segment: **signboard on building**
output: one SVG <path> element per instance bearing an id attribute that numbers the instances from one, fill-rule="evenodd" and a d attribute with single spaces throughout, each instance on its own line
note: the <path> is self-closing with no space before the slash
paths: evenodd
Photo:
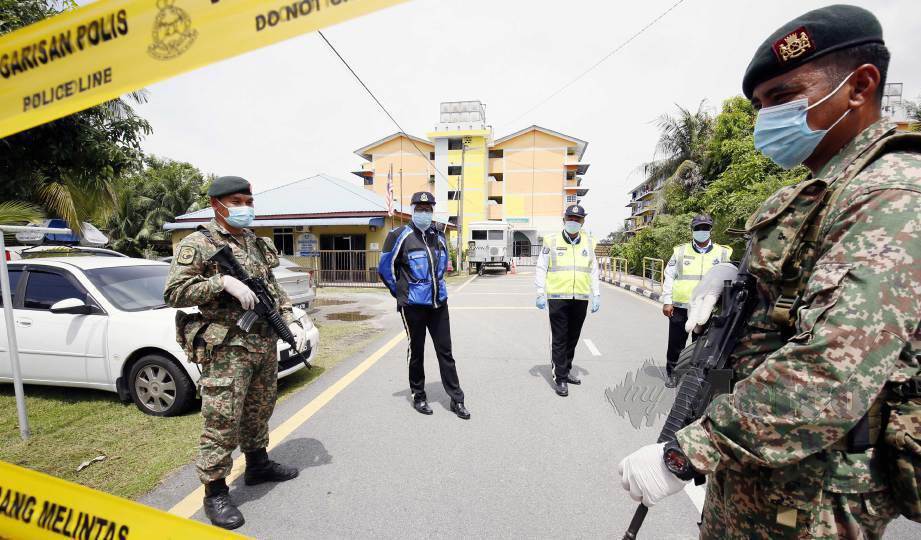
<path id="1" fill-rule="evenodd" d="M 311 233 L 303 233 L 297 237 L 297 254 L 301 257 L 315 257 L 319 256 L 319 244 L 317 236 Z"/>
<path id="2" fill-rule="evenodd" d="M 511 223 L 529 223 L 529 218 L 525 217 L 507 217 L 504 221 Z"/>

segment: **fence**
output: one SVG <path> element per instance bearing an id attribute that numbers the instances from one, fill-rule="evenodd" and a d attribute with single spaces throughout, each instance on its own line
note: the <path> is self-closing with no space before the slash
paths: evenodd
<path id="1" fill-rule="evenodd" d="M 651 290 L 657 289 L 661 293 L 664 271 L 664 260 L 656 258 L 643 257 L 643 272 L 642 276 L 643 280 L 643 285 Z M 647 286 L 647 279 L 649 283 Z"/>
<path id="2" fill-rule="evenodd" d="M 384 287 L 377 270 L 381 255 L 381 251 L 361 250 L 319 250 L 319 257 L 298 258 L 301 265 L 315 272 L 317 286 L 366 287 Z"/>
<path id="3" fill-rule="evenodd" d="M 516 242 L 513 246 L 513 258 L 514 256 L 516 266 L 536 266 L 539 255 L 540 254 L 541 244 L 532 244 Z"/>

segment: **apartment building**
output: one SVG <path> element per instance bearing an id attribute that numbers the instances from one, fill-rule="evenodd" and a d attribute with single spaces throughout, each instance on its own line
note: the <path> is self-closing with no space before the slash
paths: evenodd
<path id="1" fill-rule="evenodd" d="M 388 177 L 392 178 L 395 206 L 408 205 L 413 192 L 424 190 L 433 192 L 438 202 L 435 208 L 436 217 L 456 225 L 461 213 L 463 217 L 460 229 L 464 242 L 470 239 L 469 225 L 474 222 L 505 221 L 513 227 L 516 246 L 540 244 L 545 233 L 558 232 L 563 211 L 568 204 L 581 203 L 589 190 L 581 184 L 589 165 L 582 160 L 588 143 L 580 139 L 535 125 L 497 139 L 486 119 L 485 108 L 480 101 L 441 102 L 439 121 L 425 139 L 404 133 L 395 133 L 355 151 L 365 162 L 354 174 L 362 177 L 366 188 L 381 195 L 386 195 Z"/>
<path id="2" fill-rule="evenodd" d="M 631 208 L 630 216 L 624 220 L 624 231 L 628 237 L 635 234 L 652 223 L 655 216 L 659 193 L 665 183 L 661 180 L 646 180 L 634 188 L 630 192 L 630 201 L 626 206 Z"/>

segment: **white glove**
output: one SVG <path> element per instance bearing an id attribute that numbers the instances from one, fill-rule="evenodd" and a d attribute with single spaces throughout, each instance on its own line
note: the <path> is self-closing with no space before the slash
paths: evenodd
<path id="1" fill-rule="evenodd" d="M 294 322 L 289 325 L 289 329 L 295 337 L 296 349 L 297 352 L 303 351 L 307 343 L 307 335 L 306 330 L 302 328 L 298 322 Z"/>
<path id="2" fill-rule="evenodd" d="M 720 296 L 719 294 L 707 294 L 702 296 L 698 296 L 692 299 L 688 314 L 688 318 L 685 327 L 686 332 L 690 333 L 694 331 L 698 326 L 702 326 L 707 323 Z"/>
<path id="3" fill-rule="evenodd" d="M 684 489 L 686 482 L 678 478 L 666 468 L 664 461 L 664 443 L 657 443 L 642 447 L 622 460 L 618 467 L 618 472 L 621 476 L 621 486 L 629 492 L 632 499 L 640 501 L 647 507 L 651 507 L 661 500 Z"/>
<path id="4" fill-rule="evenodd" d="M 245 284 L 233 276 L 222 275 L 222 283 L 225 291 L 238 300 L 243 308 L 247 310 L 252 310 L 258 301 L 258 299 L 254 292 Z"/>

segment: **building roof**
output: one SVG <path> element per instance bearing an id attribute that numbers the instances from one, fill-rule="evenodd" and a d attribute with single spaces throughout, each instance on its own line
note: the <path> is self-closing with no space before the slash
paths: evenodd
<path id="1" fill-rule="evenodd" d="M 536 130 L 552 136 L 564 139 L 576 143 L 577 151 L 577 156 L 580 161 L 583 156 L 589 142 L 577 138 L 536 125 L 532 125 L 528 127 L 501 138 L 496 140 L 494 144 L 497 145 L 520 136 L 531 131 Z"/>
<path id="2" fill-rule="evenodd" d="M 323 174 L 318 175 L 259 192 L 254 194 L 256 215 L 254 226 L 282 226 L 274 224 L 296 220 L 311 220 L 313 225 L 332 224 L 318 221 L 318 219 L 336 219 L 338 224 L 344 219 L 354 218 L 364 220 L 362 224 L 369 224 L 368 218 L 387 216 L 387 204 L 383 196 L 348 181 Z M 210 207 L 176 217 L 176 224 L 167 224 L 163 227 L 168 230 L 182 228 L 177 224 L 185 222 L 203 222 L 213 218 L 213 211 Z M 397 202 L 394 206 L 394 212 L 409 215 L 410 210 L 402 208 Z"/>
<path id="3" fill-rule="evenodd" d="M 402 132 L 397 132 L 392 134 L 367 145 L 353 152 L 364 159 L 371 161 L 372 157 L 370 151 L 377 147 L 397 138 L 401 136 L 405 137 L 417 143 L 421 143 L 431 147 L 435 146 L 430 141 Z"/>

